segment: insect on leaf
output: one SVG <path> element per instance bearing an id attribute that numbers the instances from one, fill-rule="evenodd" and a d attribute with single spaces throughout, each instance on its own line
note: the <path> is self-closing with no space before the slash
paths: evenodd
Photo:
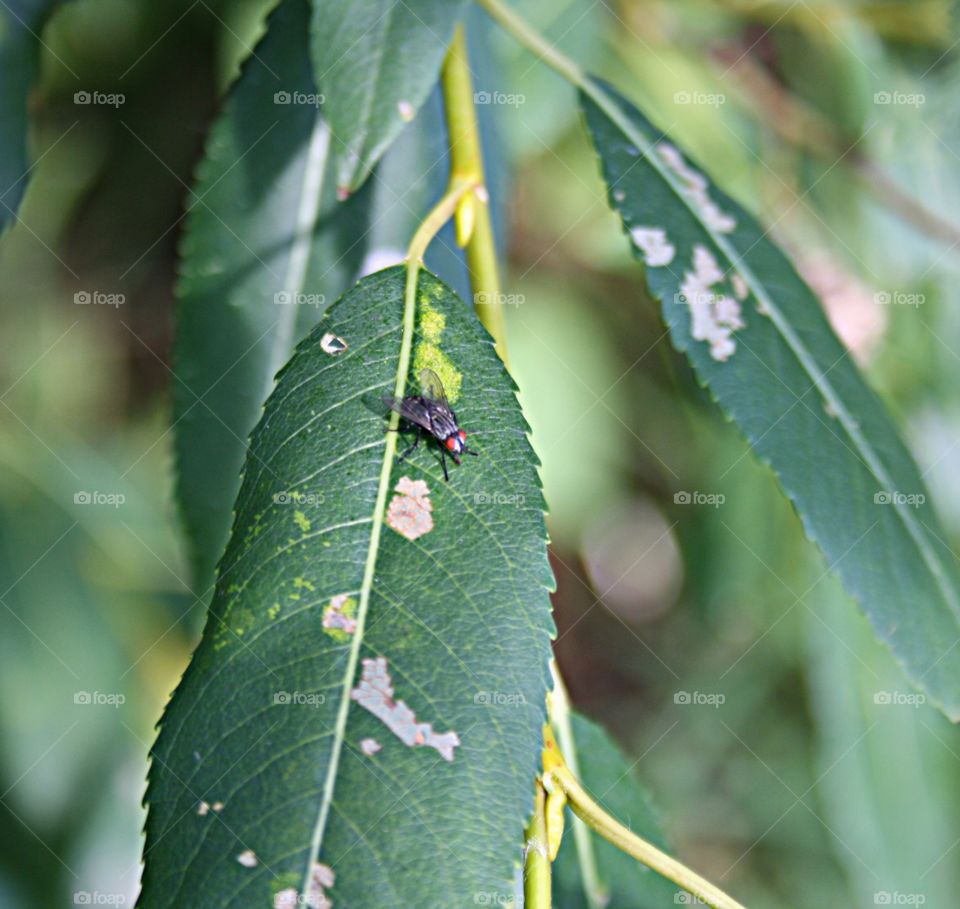
<path id="1" fill-rule="evenodd" d="M 416 391 L 416 361 L 427 350 L 440 370 L 459 379 L 458 414 L 480 454 L 443 479 L 437 446 L 424 444 L 405 461 L 389 458 L 386 411 L 380 397 L 395 390 L 403 333 L 405 269 L 391 268 L 364 279 L 333 305 L 282 371 L 251 441 L 232 533 L 201 642 L 163 718 L 150 772 L 142 908 L 271 906 L 321 894 L 336 906 L 408 907 L 463 904 L 467 893 L 511 893 L 542 744 L 551 632 L 543 503 L 532 450 L 513 385 L 471 309 L 429 272 L 421 272 L 407 386 Z M 328 333 L 348 345 L 337 353 L 324 348 Z"/>

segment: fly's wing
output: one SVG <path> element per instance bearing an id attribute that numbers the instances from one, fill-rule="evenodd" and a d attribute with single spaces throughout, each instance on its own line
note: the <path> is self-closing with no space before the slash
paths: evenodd
<path id="1" fill-rule="evenodd" d="M 402 418 L 428 431 L 432 431 L 430 418 L 428 410 L 417 398 L 409 397 L 399 399 L 393 396 L 385 396 L 381 399 L 386 406 L 400 414 Z"/>
<path id="2" fill-rule="evenodd" d="M 449 405 L 441 381 L 434 371 L 425 368 L 420 371 L 419 375 L 421 386 L 423 396 L 440 404 L 449 411 Z"/>

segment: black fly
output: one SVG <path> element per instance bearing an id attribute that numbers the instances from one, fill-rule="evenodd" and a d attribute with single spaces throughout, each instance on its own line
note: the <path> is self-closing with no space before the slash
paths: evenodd
<path id="1" fill-rule="evenodd" d="M 401 461 L 419 446 L 421 433 L 425 431 L 439 441 L 445 480 L 449 481 L 445 458 L 448 452 L 456 464 L 461 464 L 460 455 L 464 453 L 476 456 L 477 452 L 466 448 L 466 432 L 458 426 L 456 415 L 450 407 L 438 376 L 431 369 L 422 369 L 420 373 L 421 394 L 398 399 L 392 396 L 384 396 L 383 403 L 399 414 L 416 432 L 415 442 L 399 457 Z"/>

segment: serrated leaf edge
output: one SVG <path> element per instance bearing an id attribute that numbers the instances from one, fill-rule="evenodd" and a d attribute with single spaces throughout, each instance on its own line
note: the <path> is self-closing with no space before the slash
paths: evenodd
<path id="1" fill-rule="evenodd" d="M 895 485 L 884 466 L 824 373 L 817 366 L 811 355 L 763 284 L 727 239 L 708 225 L 699 210 L 666 166 L 660 161 L 647 137 L 637 130 L 601 80 L 587 76 L 580 91 L 581 99 L 585 96 L 601 110 L 640 151 L 697 221 L 712 241 L 743 278 L 749 289 L 763 306 L 784 340 L 856 446 L 857 453 L 879 482 L 881 489 L 894 489 Z M 894 508 L 941 592 L 956 621 L 960 626 L 960 597 L 948 580 L 943 564 L 920 529 L 905 503 L 893 500 Z M 957 715 L 948 710 L 955 720 Z"/>

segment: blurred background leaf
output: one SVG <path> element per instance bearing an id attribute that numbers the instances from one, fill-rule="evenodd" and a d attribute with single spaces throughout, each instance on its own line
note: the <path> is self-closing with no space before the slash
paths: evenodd
<path id="1" fill-rule="evenodd" d="M 422 0 L 414 7 L 388 0 L 329 0 L 315 4 L 310 33 L 315 79 L 325 97 L 324 108 L 333 133 L 338 185 L 344 193 L 355 191 L 401 130 L 414 117 L 435 83 L 455 26 L 465 6 L 464 0 Z"/>
<path id="2" fill-rule="evenodd" d="M 813 715 L 817 723 L 817 767 L 823 781 L 812 807 L 819 803 L 838 858 L 847 872 L 855 904 L 897 903 L 896 894 L 923 893 L 931 906 L 949 905 L 957 887 L 960 870 L 953 854 L 960 830 L 954 807 L 959 795 L 954 763 L 960 750 L 959 732 L 926 702 L 923 695 L 904 685 L 901 673 L 885 651 L 876 644 L 865 621 L 849 610 L 836 584 L 826 584 L 817 611 L 809 616 L 809 678 Z"/>
<path id="3" fill-rule="evenodd" d="M 271 16 L 266 37 L 252 53 L 222 113 L 212 127 L 195 184 L 191 188 L 181 244 L 173 383 L 178 500 L 192 552 L 194 589 L 199 597 L 208 599 L 215 567 L 225 547 L 250 432 L 259 418 L 277 373 L 290 357 L 295 345 L 357 276 L 366 251 L 370 193 L 365 190 L 343 203 L 337 200 L 330 130 L 322 118 L 311 73 L 307 37 L 310 10 L 307 0 L 285 0 Z"/>
<path id="4" fill-rule="evenodd" d="M 14 220 L 28 182 L 28 158 L 27 151 L 29 130 L 28 109 L 29 96 L 35 79 L 42 40 L 40 36 L 46 18 L 56 4 L 56 0 L 10 0 L 0 11 L 0 70 L 4 75 L 0 88 L 0 132 L 4 137 L 0 147 L 0 233 Z"/>
<path id="5" fill-rule="evenodd" d="M 884 406 L 862 378 L 849 353 L 835 335 L 810 288 L 750 215 L 711 184 L 708 177 L 635 107 L 606 83 L 588 83 L 581 93 L 588 128 L 597 151 L 613 209 L 619 213 L 636 258 L 644 264 L 649 287 L 660 301 L 673 344 L 685 355 L 722 410 L 736 421 L 756 454 L 774 470 L 811 540 L 817 543 L 911 679 L 954 721 L 960 719 L 960 637 L 960 578 L 921 477 Z M 678 501 L 687 505 L 701 496 L 707 504 L 723 504 L 718 494 L 680 492 Z"/>
<path id="6" fill-rule="evenodd" d="M 637 834 L 662 849 L 668 849 L 648 793 L 636 779 L 630 764 L 602 729 L 582 716 L 573 714 L 571 724 L 581 781 L 593 799 Z M 589 830 L 599 884 L 597 905 L 609 905 L 629 909 L 660 909 L 676 903 L 678 895 L 687 896 L 669 881 L 642 865 Z M 565 811 L 565 832 L 555 865 L 554 904 L 560 909 L 587 909 L 590 905 L 584 891 L 584 879 L 574 832 L 574 817 L 569 807 Z"/>

